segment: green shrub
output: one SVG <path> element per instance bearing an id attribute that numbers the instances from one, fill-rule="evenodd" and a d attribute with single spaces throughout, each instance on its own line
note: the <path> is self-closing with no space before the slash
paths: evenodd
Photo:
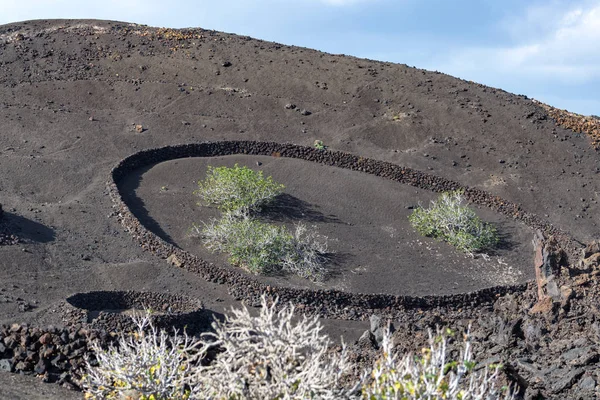
<path id="1" fill-rule="evenodd" d="M 327 260 L 327 237 L 320 235 L 300 223 L 292 233 L 284 227 L 261 222 L 252 216 L 275 197 L 282 193 L 284 186 L 273 182 L 272 177 L 264 178 L 262 174 L 236 164 L 233 168 L 223 167 L 208 167 L 207 179 L 198 183 L 198 189 L 194 192 L 208 203 L 217 205 L 224 213 L 220 220 L 214 219 L 202 228 L 196 225 L 191 228 L 192 233 L 198 234 L 203 238 L 204 244 L 209 250 L 227 253 L 229 257 L 229 262 L 256 274 L 262 274 L 280 270 L 284 270 L 315 281 L 321 281 L 325 276 L 324 264 Z"/>
<path id="2" fill-rule="evenodd" d="M 198 188 L 194 193 L 201 197 L 207 203 L 216 205 L 221 210 L 227 212 L 236 212 L 246 214 L 254 211 L 258 211 L 261 207 L 273 200 L 276 196 L 282 193 L 284 186 L 273 182 L 271 177 L 264 178 L 261 171 L 257 172 L 246 167 L 241 167 L 236 164 L 233 168 L 223 167 L 216 167 L 209 166 L 206 179 L 198 182 Z"/>
<path id="3" fill-rule="evenodd" d="M 461 191 L 453 191 L 442 194 L 437 201 L 433 201 L 430 209 L 416 208 L 409 217 L 410 224 L 422 235 L 444 240 L 451 244 L 460 250 L 469 253 L 486 251 L 496 246 L 499 240 L 496 229 L 490 224 L 482 222 L 472 209 L 461 204 L 463 200 Z"/>
<path id="4" fill-rule="evenodd" d="M 214 220 L 205 226 L 202 232 L 205 246 L 211 250 L 228 253 L 230 263 L 244 268 L 253 273 L 258 274 L 271 272 L 277 268 L 284 256 L 288 251 L 292 238 L 285 228 L 261 222 L 251 217 L 237 217 L 228 212 L 219 220 Z"/>
<path id="5" fill-rule="evenodd" d="M 314 144 L 314 148 L 318 150 L 325 150 L 329 147 L 325 145 L 324 144 L 322 140 L 315 140 Z"/>
<path id="6" fill-rule="evenodd" d="M 204 244 L 209 250 L 227 253 L 229 257 L 229 262 L 256 274 L 262 274 L 280 270 L 284 270 L 314 281 L 323 280 L 326 271 L 324 265 L 327 261 L 328 248 L 327 244 L 328 238 L 302 224 L 298 224 L 294 232 L 290 232 L 283 226 L 278 226 L 262 222 L 254 218 L 226 212 L 220 220 L 214 219 L 202 229 L 196 226 L 193 229 L 202 236 Z"/>

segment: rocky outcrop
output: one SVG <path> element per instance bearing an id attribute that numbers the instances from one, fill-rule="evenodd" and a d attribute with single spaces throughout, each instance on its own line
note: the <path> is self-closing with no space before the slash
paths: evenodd
<path id="1" fill-rule="evenodd" d="M 553 107 L 549 105 L 539 102 L 537 102 L 548 114 L 556 123 L 556 124 L 573 131 L 577 133 L 585 133 L 590 136 L 592 143 L 596 150 L 600 149 L 600 118 L 596 116 L 586 116 Z"/>
<path id="2" fill-rule="evenodd" d="M 114 342 L 114 338 L 105 331 L 91 330 L 79 324 L 64 328 L 49 327 L 39 328 L 24 324 L 14 324 L 10 326 L 1 326 L 0 331 L 0 370 L 24 374 L 32 374 L 37 376 L 45 382 L 53 382 L 70 389 L 80 389 L 80 380 L 85 370 L 85 356 L 90 354 L 89 345 L 92 341 L 98 341 L 103 345 Z"/>
<path id="3" fill-rule="evenodd" d="M 530 313 L 545 313 L 549 312 L 557 305 L 562 304 L 564 307 L 571 298 L 573 292 L 569 285 L 559 286 L 557 282 L 557 277 L 560 273 L 562 267 L 566 267 L 566 259 L 562 250 L 556 241 L 553 237 L 546 239 L 541 231 L 537 231 L 533 239 L 534 253 L 534 265 L 536 277 L 538 301 L 534 307 L 530 310 Z"/>

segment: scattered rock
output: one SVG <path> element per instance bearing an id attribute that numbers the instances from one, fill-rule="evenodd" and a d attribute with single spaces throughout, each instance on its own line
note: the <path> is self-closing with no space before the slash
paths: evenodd
<path id="1" fill-rule="evenodd" d="M 551 392 L 556 394 L 562 391 L 571 387 L 576 381 L 585 371 L 581 367 L 573 370 L 567 370 L 561 369 L 557 371 L 554 376 L 560 379 L 554 381 L 551 385 Z M 549 383 L 553 380 L 548 379 Z"/>
<path id="2" fill-rule="evenodd" d="M 548 306 L 554 302 L 569 301 L 564 299 L 565 294 L 569 299 L 572 294 L 566 286 L 561 292 L 555 278 L 559 271 L 560 264 L 562 264 L 564 256 L 556 241 L 553 237 L 546 239 L 541 231 L 537 231 L 532 242 L 534 247 L 535 255 L 534 264 L 538 293 L 538 302 L 541 303 L 538 307 L 534 307 L 531 312 L 540 312 L 549 311 L 553 308 Z M 550 303 L 547 302 L 549 297 Z"/>
<path id="3" fill-rule="evenodd" d="M 358 346 L 365 349 L 377 349 L 379 346 L 374 336 L 370 330 L 366 330 L 361 336 L 358 340 L 356 344 Z"/>
<path id="4" fill-rule="evenodd" d="M 385 330 L 388 329 L 392 334 L 395 330 L 393 324 L 390 323 L 384 324 L 382 317 L 378 315 L 374 314 L 369 317 L 370 325 L 370 332 L 375 343 L 379 347 L 382 343 Z"/>
<path id="5" fill-rule="evenodd" d="M 2 359 L 1 361 L 0 359 L 0 371 L 13 372 L 14 370 L 13 365 L 11 361 L 6 359 Z"/>
<path id="6" fill-rule="evenodd" d="M 175 254 L 171 254 L 166 260 L 168 263 L 179 268 L 183 266 L 184 264 L 183 262 L 179 260 L 177 256 Z"/>
<path id="7" fill-rule="evenodd" d="M 532 314 L 538 314 L 536 313 L 544 314 L 548 314 L 554 310 L 554 303 L 551 298 L 548 297 L 538 301 L 530 310 L 529 313 Z"/>
<path id="8" fill-rule="evenodd" d="M 594 240 L 585 247 L 582 251 L 583 259 L 586 259 L 596 254 L 600 253 L 600 240 Z"/>
<path id="9" fill-rule="evenodd" d="M 594 390 L 596 386 L 596 382 L 594 378 L 588 375 L 588 376 L 583 377 L 580 381 L 579 380 L 578 387 L 583 390 L 590 391 Z"/>
<path id="10" fill-rule="evenodd" d="M 549 116 L 555 120 L 556 124 L 573 131 L 577 133 L 586 133 L 591 137 L 592 143 L 596 149 L 600 149 L 600 119 L 596 118 L 593 116 L 585 116 L 556 108 L 540 102 L 535 102 L 546 110 Z"/>

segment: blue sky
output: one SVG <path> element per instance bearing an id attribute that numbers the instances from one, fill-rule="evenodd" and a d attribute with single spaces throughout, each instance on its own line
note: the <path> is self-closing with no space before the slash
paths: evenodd
<path id="1" fill-rule="evenodd" d="M 446 73 L 538 99 L 557 107 L 584 114 L 600 115 L 600 0 L 472 0 L 220 0 L 112 0 L 96 1 L 74 0 L 0 0 L 0 24 L 38 18 L 91 18 L 116 20 L 168 27 L 199 27 L 240 34 L 287 44 L 309 47 L 325 51 L 400 63 Z"/>

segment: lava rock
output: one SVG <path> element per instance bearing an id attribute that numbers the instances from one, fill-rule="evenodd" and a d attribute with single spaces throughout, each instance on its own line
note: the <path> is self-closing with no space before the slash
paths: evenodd
<path id="1" fill-rule="evenodd" d="M 12 372 L 14 371 L 14 367 L 12 361 L 7 359 L 4 359 L 0 360 L 0 371 Z"/>
<path id="2" fill-rule="evenodd" d="M 581 375 L 583 375 L 584 371 L 581 367 L 573 370 L 566 370 L 562 369 L 557 371 L 554 375 L 555 378 L 558 377 L 559 379 L 548 379 L 548 382 L 555 382 L 551 384 L 551 391 L 554 393 L 558 393 L 562 391 L 571 387 Z"/>
<path id="3" fill-rule="evenodd" d="M 596 382 L 594 378 L 588 375 L 588 376 L 583 377 L 580 381 L 579 380 L 578 387 L 583 390 L 590 391 L 594 390 L 596 386 Z"/>

